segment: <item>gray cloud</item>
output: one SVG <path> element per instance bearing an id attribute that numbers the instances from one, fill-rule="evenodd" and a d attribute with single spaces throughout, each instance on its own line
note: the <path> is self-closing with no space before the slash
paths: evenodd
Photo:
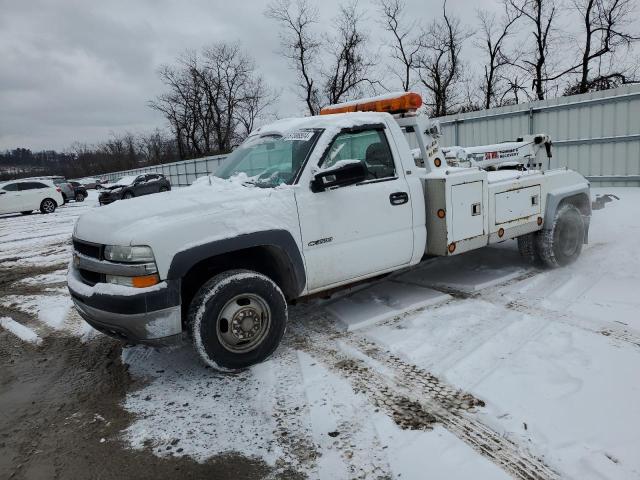
<path id="1" fill-rule="evenodd" d="M 107 0 L 100 2 L 81 0 L 0 0 L 0 149 L 23 146 L 35 149 L 51 148 L 63 149 L 75 141 L 92 143 L 105 138 L 112 132 L 148 130 L 164 126 L 163 118 L 147 106 L 147 102 L 163 90 L 155 72 L 161 64 L 171 62 L 186 49 L 197 49 L 216 41 L 241 41 L 244 49 L 254 57 L 261 73 L 270 86 L 283 92 L 277 107 L 280 116 L 297 115 L 303 108 L 292 88 L 294 75 L 279 54 L 278 27 L 262 15 L 269 0 L 250 1 L 194 0 L 180 2 L 165 0 Z M 470 25 L 474 22 L 475 7 L 498 8 L 497 0 L 449 0 L 448 6 Z M 382 50 L 383 32 L 376 23 L 377 13 L 372 0 L 361 0 L 360 5 L 366 12 L 372 51 Z M 440 0 L 409 0 L 411 16 L 427 22 L 440 13 Z M 326 30 L 335 14 L 339 0 L 319 1 L 321 29 Z"/>

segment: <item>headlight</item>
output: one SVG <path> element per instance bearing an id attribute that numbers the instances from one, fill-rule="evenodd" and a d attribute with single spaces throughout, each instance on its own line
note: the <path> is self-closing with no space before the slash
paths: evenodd
<path id="1" fill-rule="evenodd" d="M 155 262 L 153 253 L 151 248 L 147 246 L 126 246 L 106 245 L 104 252 L 105 259 L 116 262 L 135 263 Z"/>

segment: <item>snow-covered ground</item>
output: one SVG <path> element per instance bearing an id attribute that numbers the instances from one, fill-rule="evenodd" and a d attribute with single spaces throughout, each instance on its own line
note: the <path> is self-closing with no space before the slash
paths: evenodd
<path id="1" fill-rule="evenodd" d="M 142 347 L 126 348 L 122 356 L 134 376 L 146 379 L 145 386 L 128 394 L 123 405 L 137 418 L 121 435 L 135 449 L 151 448 L 159 456 L 189 455 L 201 461 L 230 451 L 267 461 L 278 472 L 291 467 L 313 478 L 333 479 L 350 478 L 539 478 L 616 479 L 640 478 L 640 254 L 640 188 L 604 188 L 622 199 L 593 214 L 589 244 L 576 264 L 556 271 L 540 271 L 521 262 L 514 241 L 455 257 L 435 260 L 334 299 L 304 303 L 290 308 L 290 325 L 284 343 L 271 360 L 235 376 L 221 376 L 201 366 L 189 345 L 162 351 Z M 73 334 L 91 341 L 94 335 L 74 312 L 64 287 L 64 274 L 70 253 L 70 236 L 75 218 L 95 204 L 94 193 L 87 202 L 65 206 L 52 215 L 0 216 L 0 269 L 15 276 L 14 290 L 0 298 L 0 325 L 25 341 L 40 344 L 48 335 Z"/>

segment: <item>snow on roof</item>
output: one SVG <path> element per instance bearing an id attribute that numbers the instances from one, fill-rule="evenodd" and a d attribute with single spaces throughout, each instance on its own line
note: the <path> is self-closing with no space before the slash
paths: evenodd
<path id="1" fill-rule="evenodd" d="M 390 117 L 390 114 L 382 112 L 354 112 L 346 113 L 282 119 L 261 127 L 253 131 L 251 135 L 280 134 L 296 129 L 309 128 L 343 128 L 371 123 L 380 122 Z"/>

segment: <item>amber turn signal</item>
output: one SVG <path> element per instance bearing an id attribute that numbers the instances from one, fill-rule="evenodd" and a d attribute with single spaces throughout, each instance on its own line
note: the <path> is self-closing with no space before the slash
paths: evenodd
<path id="1" fill-rule="evenodd" d="M 150 287 L 159 283 L 159 278 L 157 274 L 152 274 L 154 275 L 139 276 L 131 278 L 131 283 L 133 287 L 140 288 Z"/>

